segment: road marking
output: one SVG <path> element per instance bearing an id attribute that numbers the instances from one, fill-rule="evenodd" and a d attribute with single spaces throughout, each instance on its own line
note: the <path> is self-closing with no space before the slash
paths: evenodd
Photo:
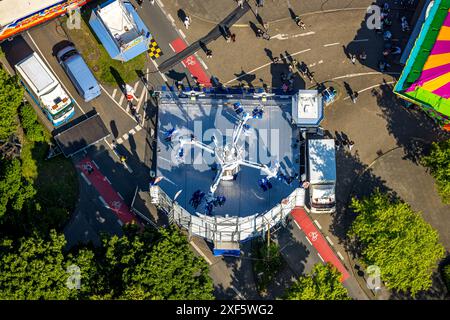
<path id="1" fill-rule="evenodd" d="M 370 40 L 368 39 L 357 39 L 355 40 L 350 41 L 352 42 L 366 42 Z"/>
<path id="2" fill-rule="evenodd" d="M 321 255 L 317 252 L 318 257 L 320 258 L 322 262 L 325 262 Z"/>
<path id="3" fill-rule="evenodd" d="M 314 222 L 321 231 L 322 229 L 322 227 L 321 226 L 317 220 L 314 220 Z"/>
<path id="4" fill-rule="evenodd" d="M 309 67 L 313 67 L 317 64 L 315 63 L 313 63 L 308 66 Z"/>
<path id="5" fill-rule="evenodd" d="M 184 62 L 182 60 L 181 62 L 184 68 L 187 68 Z"/>
<path id="6" fill-rule="evenodd" d="M 365 73 L 359 73 L 351 74 L 347 74 L 343 76 L 340 76 L 332 78 L 331 80 L 336 80 L 345 78 L 349 78 L 368 75 L 373 75 L 384 74 L 380 72 L 367 72 Z M 395 72 L 387 72 L 385 74 L 394 75 L 398 75 L 401 73 Z"/>
<path id="7" fill-rule="evenodd" d="M 137 132 L 141 130 L 143 128 L 139 125 L 136 125 L 135 129 L 136 131 Z"/>
<path id="8" fill-rule="evenodd" d="M 204 61 L 200 57 L 199 58 L 197 54 L 195 54 L 198 61 L 200 61 L 200 62 L 205 69 L 206 71 L 208 68 Z"/>
<path id="9" fill-rule="evenodd" d="M 156 0 L 156 1 L 161 8 L 165 7 L 164 6 L 164 5 L 160 0 Z"/>
<path id="10" fill-rule="evenodd" d="M 118 104 L 121 106 L 125 97 L 124 95 L 121 95 L 121 97 Z"/>
<path id="11" fill-rule="evenodd" d="M 327 236 L 325 237 L 328 242 L 332 245 L 334 245 L 334 244 L 331 239 Z"/>
<path id="12" fill-rule="evenodd" d="M 119 219 L 118 218 L 117 223 L 121 226 L 123 226 L 123 222 Z"/>
<path id="13" fill-rule="evenodd" d="M 129 131 L 129 135 L 133 135 L 137 132 L 133 129 L 130 129 Z"/>
<path id="14" fill-rule="evenodd" d="M 120 161 L 120 157 L 108 141 L 105 139 L 104 141 L 113 152 Z M 133 170 L 125 163 L 124 165 L 129 172 L 132 173 L 133 173 Z"/>
<path id="15" fill-rule="evenodd" d="M 119 137 L 116 141 L 118 144 L 122 144 L 123 143 L 123 139 Z"/>
<path id="16" fill-rule="evenodd" d="M 91 183 L 87 178 L 83 172 L 81 172 L 81 175 L 82 177 L 89 186 L 91 185 Z"/>
<path id="17" fill-rule="evenodd" d="M 366 91 L 385 84 L 392 84 L 396 82 L 397 81 L 392 81 L 384 83 L 383 83 L 371 86 L 361 90 L 357 91 L 358 93 L 359 94 Z M 347 100 L 350 99 L 350 96 L 348 96 L 343 99 L 343 100 Z"/>
<path id="18" fill-rule="evenodd" d="M 72 99 L 82 112 L 85 116 L 85 112 L 81 107 L 75 98 L 73 98 L 67 88 L 64 84 L 60 79 L 51 66 L 48 61 L 42 53 L 42 52 L 34 40 L 29 32 L 30 31 L 26 31 L 27 34 L 31 40 L 43 59 L 46 63 L 49 68 L 53 73 L 57 79 L 61 84 L 63 86 L 67 93 Z"/>
<path id="19" fill-rule="evenodd" d="M 311 246 L 312 246 L 312 243 L 306 235 L 305 236 L 306 240 L 308 241 Z"/>
<path id="20" fill-rule="evenodd" d="M 109 205 L 108 205 L 102 196 L 98 196 L 99 199 L 106 208 L 110 209 Z"/>
<path id="21" fill-rule="evenodd" d="M 175 52 L 176 52 L 172 45 L 171 44 L 170 42 L 169 44 L 170 48 Z"/>
<path id="22" fill-rule="evenodd" d="M 184 38 L 186 38 L 186 36 L 180 28 L 179 31 L 180 35 Z"/>
<path id="23" fill-rule="evenodd" d="M 241 78 L 247 75 L 257 71 L 272 64 L 274 62 L 269 62 L 248 72 L 225 83 L 223 84 L 228 84 Z M 311 50 L 309 47 L 308 49 L 306 49 L 296 52 L 292 54 L 290 54 L 291 57 L 295 56 L 299 54 L 307 52 Z"/>
<path id="24" fill-rule="evenodd" d="M 230 285 L 230 287 L 238 296 L 241 300 L 245 300 L 245 297 L 232 285 Z"/>
<path id="25" fill-rule="evenodd" d="M 318 63 L 318 64 L 322 64 L 323 62 L 323 60 L 320 60 Z"/>
<path id="26" fill-rule="evenodd" d="M 173 25 L 175 22 L 175 21 L 171 14 L 169 13 L 167 16 Z"/>
<path id="27" fill-rule="evenodd" d="M 127 112 L 122 107 L 118 102 L 117 104 L 117 101 L 112 98 L 112 97 L 101 84 L 100 86 L 101 88 L 111 99 L 126 115 L 134 121 L 135 121 L 134 117 L 133 117 Z M 123 101 L 124 95 L 122 95 L 122 97 L 121 101 Z"/>
<path id="28" fill-rule="evenodd" d="M 340 252 L 338 250 L 337 254 L 342 261 L 344 261 L 344 258 Z"/>
<path id="29" fill-rule="evenodd" d="M 140 83 L 140 81 L 137 81 L 134 86 L 133 88 L 134 92 L 136 92 L 138 87 Z"/>
<path id="30" fill-rule="evenodd" d="M 144 100 L 145 93 L 148 91 L 144 88 L 144 89 L 141 94 L 138 100 L 138 103 L 136 108 L 136 112 L 139 112 L 140 108 L 141 107 Z"/>
<path id="31" fill-rule="evenodd" d="M 93 160 L 91 160 L 94 165 L 95 165 L 98 170 L 99 168 L 99 167 L 95 161 Z"/>
<path id="32" fill-rule="evenodd" d="M 206 260 L 209 265 L 212 265 L 213 264 L 211 260 L 205 255 L 193 241 L 190 241 L 190 243 L 195 250 Z"/>
<path id="33" fill-rule="evenodd" d="M 271 36 L 271 39 L 285 40 L 293 38 L 301 37 L 315 34 L 315 32 L 311 31 L 309 32 L 298 34 L 291 35 L 285 34 L 277 34 L 273 36 Z"/>
<path id="34" fill-rule="evenodd" d="M 300 226 L 297 222 L 298 221 L 293 220 L 295 224 L 299 229 L 300 230 L 302 230 Z"/>
<path id="35" fill-rule="evenodd" d="M 113 90 L 112 97 L 114 99 L 117 92 L 117 88 L 116 88 Z"/>
<path id="36" fill-rule="evenodd" d="M 158 71 L 158 72 L 165 82 L 168 82 L 168 80 L 166 76 L 158 70 L 158 66 L 156 62 L 152 59 L 151 60 L 152 62 Z"/>
<path id="37" fill-rule="evenodd" d="M 333 46 L 341 44 L 338 42 L 334 43 L 333 43 L 322 45 L 325 47 Z"/>
<path id="38" fill-rule="evenodd" d="M 104 180 L 106 180 L 111 186 L 112 184 L 109 179 L 105 176 L 104 175 Z"/>
<path id="39" fill-rule="evenodd" d="M 130 134 L 127 133 L 123 134 L 122 139 L 126 141 L 127 140 L 129 139 L 129 135 Z"/>
<path id="40" fill-rule="evenodd" d="M 123 200 L 124 200 L 123 196 L 118 192 L 117 191 L 118 196 Z"/>

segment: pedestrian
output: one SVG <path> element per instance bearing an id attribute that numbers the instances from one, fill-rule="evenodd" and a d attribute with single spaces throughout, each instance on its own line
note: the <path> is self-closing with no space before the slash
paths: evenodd
<path id="1" fill-rule="evenodd" d="M 243 8 L 244 2 L 244 0 L 237 0 L 237 5 L 241 8 Z"/>
<path id="2" fill-rule="evenodd" d="M 207 58 L 212 58 L 212 50 L 208 49 L 207 48 L 206 53 Z"/>
<path id="3" fill-rule="evenodd" d="M 125 164 L 126 160 L 126 156 L 124 155 L 123 154 L 120 158 L 121 163 L 124 164 Z"/>
<path id="4" fill-rule="evenodd" d="M 127 84 L 124 87 L 125 94 L 128 102 L 132 102 L 134 100 L 132 99 L 138 100 L 138 99 L 135 94 L 134 88 Z"/>
<path id="5" fill-rule="evenodd" d="M 354 54 L 350 54 L 350 58 L 352 63 L 355 65 L 356 61 L 356 55 Z"/>
<path id="6" fill-rule="evenodd" d="M 355 91 L 351 96 L 352 101 L 355 105 L 356 104 L 358 96 L 359 96 L 358 92 Z"/>
<path id="7" fill-rule="evenodd" d="M 225 37 L 227 43 L 230 43 L 231 41 L 231 37 L 228 33 Z"/>
<path id="8" fill-rule="evenodd" d="M 137 4 L 138 4 L 141 9 L 142 7 L 143 0 L 137 0 Z"/>
<path id="9" fill-rule="evenodd" d="M 354 145 L 354 142 L 352 141 L 351 140 L 348 144 L 349 151 L 351 151 Z"/>
<path id="10" fill-rule="evenodd" d="M 359 58 L 361 61 L 365 61 L 367 59 L 367 55 L 365 51 L 362 51 L 359 56 Z"/>
<path id="11" fill-rule="evenodd" d="M 155 0 L 150 0 L 150 2 L 153 6 L 155 4 Z"/>
<path id="12" fill-rule="evenodd" d="M 230 37 L 232 42 L 234 43 L 236 40 L 236 34 L 233 33 L 233 35 L 232 33 Z"/>
<path id="13" fill-rule="evenodd" d="M 188 16 L 186 16 L 184 22 L 184 24 L 187 30 L 189 27 L 191 22 L 191 18 Z"/>
<path id="14" fill-rule="evenodd" d="M 257 7 L 263 7 L 264 5 L 264 0 L 259 0 L 255 1 L 257 2 Z"/>
<path id="15" fill-rule="evenodd" d="M 276 56 L 274 57 L 273 58 L 272 62 L 274 63 L 278 63 L 280 60 L 280 58 Z"/>
<path id="16" fill-rule="evenodd" d="M 93 173 L 94 169 L 93 168 L 90 164 L 88 164 L 86 170 L 87 168 L 87 171 L 89 175 Z"/>

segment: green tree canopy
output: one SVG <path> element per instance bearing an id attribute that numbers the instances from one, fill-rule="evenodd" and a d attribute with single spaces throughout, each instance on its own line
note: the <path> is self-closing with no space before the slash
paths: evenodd
<path id="1" fill-rule="evenodd" d="M 432 284 L 431 276 L 439 260 L 443 258 L 445 250 L 439 242 L 438 233 L 427 223 L 423 219 L 420 214 L 416 213 L 406 204 L 396 199 L 392 199 L 386 194 L 382 194 L 377 190 L 372 196 L 361 200 L 353 199 L 351 206 L 358 215 L 352 225 L 349 235 L 355 238 L 362 246 L 361 256 L 366 265 L 376 265 L 380 268 L 381 278 L 388 288 L 410 293 L 414 296 L 419 291 L 428 289 Z"/>
<path id="2" fill-rule="evenodd" d="M 48 239 L 41 238 L 37 236 L 27 238 L 23 238 L 18 241 L 1 240 L 0 253 L 0 299 L 9 299 L 13 300 L 20 299 L 32 300 L 43 299 L 68 299 L 71 293 L 69 288 L 66 285 L 67 276 L 65 259 L 62 253 L 62 249 L 66 243 L 63 235 L 58 235 L 53 229 Z"/>
<path id="3" fill-rule="evenodd" d="M 0 161 L 0 219 L 7 211 L 9 207 L 15 210 L 21 210 L 26 199 L 32 198 L 36 192 L 33 186 L 22 177 L 21 162 L 17 159 L 8 160 L 4 159 Z"/>
<path id="4" fill-rule="evenodd" d="M 318 263 L 314 266 L 311 274 L 299 277 L 299 278 L 286 292 L 285 299 L 292 300 L 349 300 L 350 298 L 346 289 L 340 281 L 341 273 L 332 265 L 328 263 L 326 265 Z"/>
<path id="5" fill-rule="evenodd" d="M 17 77 L 13 77 L 8 74 L 5 70 L 0 67 L 0 136 L 0 140 L 4 140 L 8 138 L 11 134 L 15 132 L 17 128 L 17 110 L 23 100 L 23 87 L 19 85 Z"/>
<path id="6" fill-rule="evenodd" d="M 160 229 L 158 233 L 148 230 L 142 233 L 126 231 L 123 237 L 114 236 L 104 240 L 103 266 L 109 289 L 105 294 L 119 299 L 214 299 L 212 294 L 213 288 L 212 281 L 208 274 L 208 266 L 204 260 L 195 256 L 190 249 L 186 238 L 176 229 Z M 102 296 L 97 294 L 96 298 Z"/>
<path id="7" fill-rule="evenodd" d="M 450 138 L 449 140 L 438 142 L 434 142 L 432 145 L 431 150 L 429 155 L 422 157 L 422 164 L 430 168 L 431 173 L 436 180 L 437 187 L 443 203 L 450 204 Z"/>

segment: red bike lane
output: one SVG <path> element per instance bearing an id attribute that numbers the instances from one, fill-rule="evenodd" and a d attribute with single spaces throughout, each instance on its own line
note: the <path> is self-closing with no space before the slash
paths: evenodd
<path id="1" fill-rule="evenodd" d="M 315 225 L 311 219 L 302 207 L 296 207 L 291 211 L 291 215 L 297 223 L 301 230 L 302 230 L 325 262 L 329 262 L 337 268 L 342 275 L 340 280 L 343 282 L 349 278 L 349 274 L 347 270 L 329 245 L 328 243 L 321 233 L 317 229 Z"/>
<path id="2" fill-rule="evenodd" d="M 192 75 L 196 77 L 199 83 L 207 87 L 211 87 L 211 83 L 209 78 L 206 74 L 195 55 L 191 55 L 183 60 L 183 63 L 188 70 L 189 70 Z M 187 46 L 185 42 L 180 38 L 178 38 L 170 43 L 175 52 L 178 53 L 184 50 Z"/>
<path id="3" fill-rule="evenodd" d="M 123 224 L 130 223 L 137 223 L 139 224 L 134 214 L 130 210 L 130 209 L 123 200 L 114 189 L 107 178 L 101 173 L 99 169 L 95 164 L 89 157 L 86 157 L 80 161 L 76 165 L 77 169 L 84 173 L 85 176 L 94 187 L 106 203 L 109 208 L 113 211 L 118 218 Z M 92 168 L 91 173 L 89 168 Z"/>

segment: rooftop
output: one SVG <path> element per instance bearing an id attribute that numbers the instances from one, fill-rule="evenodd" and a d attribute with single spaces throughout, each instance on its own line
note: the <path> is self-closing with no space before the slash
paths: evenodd
<path id="1" fill-rule="evenodd" d="M 179 149 L 179 138 L 174 138 L 171 142 L 165 140 L 165 132 L 176 128 L 177 137 L 193 135 L 206 146 L 214 146 L 213 135 L 218 145 L 223 145 L 229 142 L 239 121 L 233 106 L 235 102 L 240 102 L 244 112 L 251 114 L 255 107 L 264 106 L 264 113 L 261 119 L 253 118 L 247 121 L 249 126 L 240 141 L 243 146 L 246 160 L 266 165 L 272 169 L 276 163 L 280 163 L 280 171 L 287 177 L 292 177 L 299 172 L 299 149 L 296 141 L 299 134 L 297 127 L 291 124 L 292 102 L 290 98 L 274 98 L 262 103 L 260 99 L 247 99 L 227 96 L 211 99 L 207 97 L 192 100 L 188 98 L 178 98 L 168 93 L 160 98 L 158 124 L 158 145 L 157 176 L 163 178 L 159 185 L 167 195 L 173 199 L 176 193 L 181 192 L 176 200 L 179 204 L 192 214 L 205 213 L 202 204 L 196 210 L 190 203 L 193 194 L 198 190 L 208 193 L 216 174 L 213 168 L 214 156 L 196 147 L 188 146 L 185 151 L 185 159 L 181 163 L 177 161 L 177 153 Z M 273 188 L 263 191 L 257 181 L 266 176 L 261 170 L 245 166 L 241 166 L 235 180 L 221 181 L 215 193 L 216 196 L 224 196 L 226 200 L 223 206 L 214 207 L 213 215 L 246 217 L 255 214 L 263 214 L 278 204 L 298 187 L 298 182 L 294 179 L 290 184 L 277 177 L 270 179 Z"/>
<path id="2" fill-rule="evenodd" d="M 135 27 L 133 19 L 128 13 L 120 1 L 114 1 L 99 9 L 97 12 L 98 15 L 114 37 L 118 42 L 124 44 L 128 43 L 138 37 L 139 35 Z"/>

